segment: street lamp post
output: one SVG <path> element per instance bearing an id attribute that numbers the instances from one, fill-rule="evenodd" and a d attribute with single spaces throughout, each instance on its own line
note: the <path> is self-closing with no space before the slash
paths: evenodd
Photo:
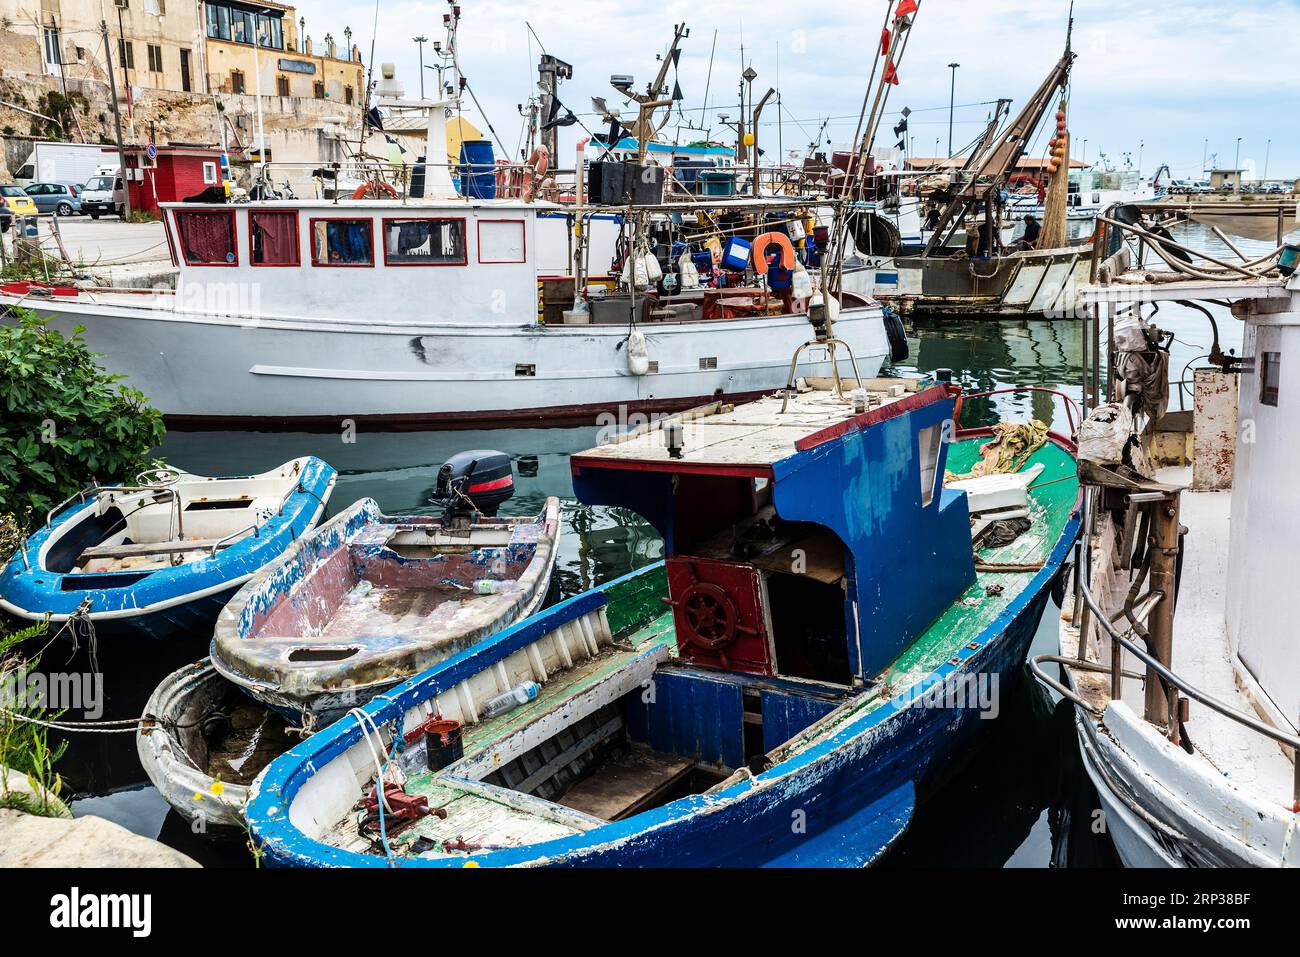
<path id="1" fill-rule="evenodd" d="M 1262 176 L 1263 181 L 1267 181 L 1268 175 L 1269 160 L 1271 151 L 1271 138 L 1267 140 L 1266 149 L 1266 156 L 1264 165 L 1263 178 Z"/>
<path id="2" fill-rule="evenodd" d="M 1141 176 L 1142 162 L 1144 147 L 1144 141 L 1140 141 L 1139 148 L 1139 154 L 1137 170 L 1139 177 Z"/>
<path id="3" fill-rule="evenodd" d="M 947 65 L 952 72 L 951 76 L 950 97 L 950 105 L 948 153 L 950 159 L 953 154 L 953 127 L 955 103 L 955 79 L 956 71 L 961 64 L 954 62 Z"/>
<path id="4" fill-rule="evenodd" d="M 1236 150 L 1234 162 L 1234 170 L 1240 170 L 1240 147 L 1243 137 L 1238 137 L 1236 141 Z"/>
<path id="5" fill-rule="evenodd" d="M 260 37 L 261 25 L 260 21 L 262 16 L 269 16 L 271 12 L 269 8 L 263 8 L 257 12 L 253 33 L 254 57 L 254 72 L 259 164 L 259 181 L 264 187 L 266 180 L 266 146 L 263 117 L 263 109 L 260 84 Z M 263 195 L 265 190 L 261 190 L 258 195 Z"/>
<path id="6" fill-rule="evenodd" d="M 420 96 L 423 101 L 425 95 L 423 69 L 424 69 L 423 54 L 423 44 L 427 41 L 427 37 L 421 35 L 413 38 L 413 42 L 417 43 L 419 49 L 420 77 Z"/>
<path id="7" fill-rule="evenodd" d="M 1082 142 L 1082 156 L 1081 161 L 1086 164 L 1087 158 L 1087 151 L 1088 139 L 1084 138 Z"/>

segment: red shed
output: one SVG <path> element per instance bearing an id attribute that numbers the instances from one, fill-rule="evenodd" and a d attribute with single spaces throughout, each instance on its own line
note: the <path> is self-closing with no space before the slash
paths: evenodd
<path id="1" fill-rule="evenodd" d="M 198 194 L 209 188 L 222 186 L 222 152 L 218 149 L 178 146 L 157 146 L 154 160 L 149 160 L 146 146 L 126 146 L 125 151 L 126 179 L 130 194 L 131 209 L 159 215 L 158 203 L 177 202 Z M 105 153 L 116 154 L 116 148 L 106 148 Z"/>

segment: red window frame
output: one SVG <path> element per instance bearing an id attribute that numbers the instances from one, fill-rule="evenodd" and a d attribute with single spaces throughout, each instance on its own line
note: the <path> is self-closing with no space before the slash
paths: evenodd
<path id="1" fill-rule="evenodd" d="M 302 266 L 300 243 L 300 224 L 297 210 L 260 210 L 248 209 L 248 240 L 249 262 L 250 267 L 263 268 L 293 268 Z M 259 214 L 268 214 L 293 216 L 294 255 L 296 259 L 291 263 L 257 263 L 254 258 L 253 225 L 253 218 Z"/>
<path id="2" fill-rule="evenodd" d="M 234 210 L 173 210 L 173 220 L 175 227 L 177 248 L 174 254 L 188 267 L 203 267 L 232 268 L 240 266 L 240 256 L 237 225 Z M 234 246 L 234 259 L 230 262 L 191 262 L 185 255 L 184 245 L 180 243 L 180 217 L 193 215 L 202 216 L 226 216 L 230 219 L 231 236 Z"/>
<path id="3" fill-rule="evenodd" d="M 408 266 L 423 267 L 455 267 L 468 265 L 468 234 L 467 221 L 465 217 L 447 216 L 399 216 L 382 218 L 382 230 L 385 235 L 381 236 L 385 267 L 404 267 Z M 459 221 L 462 226 L 462 232 L 465 242 L 465 248 L 462 260 L 453 262 L 390 262 L 388 258 L 386 236 L 388 223 L 413 222 L 417 221 Z"/>
<path id="4" fill-rule="evenodd" d="M 376 259 L 375 250 L 374 221 L 372 217 L 358 216 L 337 216 L 333 217 L 309 217 L 309 242 L 312 267 L 329 268 L 374 268 Z M 314 240 L 315 224 L 322 222 L 328 223 L 333 221 L 344 222 L 368 222 L 371 230 L 370 248 L 371 258 L 368 263 L 341 263 L 319 262 L 316 257 L 316 249 Z"/>
<path id="5" fill-rule="evenodd" d="M 526 220 L 509 218 L 491 218 L 477 220 L 476 237 L 476 251 L 478 264 L 526 264 L 528 256 L 526 226 Z M 491 223 L 516 223 L 520 225 L 523 242 L 523 258 L 519 260 L 486 260 L 482 258 L 481 225 L 486 222 Z"/>

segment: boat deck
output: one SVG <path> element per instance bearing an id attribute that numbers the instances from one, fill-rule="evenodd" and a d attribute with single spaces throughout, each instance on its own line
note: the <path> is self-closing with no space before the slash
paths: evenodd
<path id="1" fill-rule="evenodd" d="M 767 396 L 740 406 L 718 404 L 682 414 L 684 438 L 682 458 L 671 458 L 659 423 L 573 457 L 575 462 L 607 467 L 623 463 L 653 463 L 674 468 L 704 465 L 728 465 L 766 468 L 797 453 L 796 442 L 853 418 L 852 407 L 831 390 L 829 380 L 810 380 L 815 387 L 791 396 L 785 412 L 781 411 L 784 400 L 778 395 Z M 919 390 L 919 379 L 863 379 L 870 411 L 894 404 Z M 844 380 L 846 393 L 851 389 L 852 378 Z"/>
<path id="2" fill-rule="evenodd" d="M 1252 702 L 1240 685 L 1226 625 L 1226 583 L 1231 491 L 1197 492 L 1186 490 L 1181 495 L 1180 522 L 1189 528 L 1174 628 L 1172 670 L 1194 686 L 1250 716 L 1257 715 Z M 1294 766 L 1276 743 L 1193 700 L 1186 727 L 1199 759 L 1206 762 L 1218 775 L 1272 803 L 1290 807 L 1294 785 Z M 1110 675 L 1075 672 L 1072 677 L 1080 694 L 1095 707 L 1104 708 L 1109 700 Z M 1121 698 L 1136 716 L 1144 712 L 1144 684 L 1139 678 L 1125 678 Z M 1160 482 L 1191 488 L 1191 468 L 1161 468 L 1156 477 Z M 1061 633 L 1062 656 L 1075 657 L 1078 647 L 1078 630 L 1063 622 Z M 1146 666 L 1125 651 L 1124 669 L 1143 674 Z"/>
<path id="3" fill-rule="evenodd" d="M 410 853 L 410 848 L 420 837 L 437 844 L 440 850 L 427 852 L 436 855 L 469 853 L 497 846 L 521 846 L 574 834 L 605 823 L 602 818 L 509 789 L 449 776 L 444 772 L 426 771 L 409 777 L 404 788 L 411 795 L 428 797 L 430 809 L 443 809 L 444 815 L 431 814 L 403 831 L 389 843 L 400 853 Z M 587 689 L 616 674 L 640 654 L 657 644 L 670 648 L 676 647 L 671 611 L 666 608 L 658 616 L 614 646 L 603 649 L 600 654 L 550 677 L 534 700 L 495 717 L 465 727 L 463 740 L 465 759 L 473 758 L 493 743 L 530 725 Z M 373 850 L 372 842 L 358 832 L 356 815 L 350 815 L 325 839 L 332 845 L 364 853 Z M 598 809 L 595 794 L 591 805 Z"/>
<path id="4" fill-rule="evenodd" d="M 444 586 L 427 588 L 374 588 L 364 595 L 356 593 L 355 589 L 346 596 L 313 640 L 352 642 L 380 630 L 386 637 L 434 639 L 448 634 L 456 619 L 494 596 L 480 596 L 467 589 Z"/>

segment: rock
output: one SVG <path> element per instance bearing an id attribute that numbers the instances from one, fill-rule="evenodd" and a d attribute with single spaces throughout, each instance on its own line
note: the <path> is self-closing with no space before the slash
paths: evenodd
<path id="1" fill-rule="evenodd" d="M 28 798 L 37 805 L 44 804 L 48 809 L 47 816 L 56 817 L 71 818 L 71 812 L 62 801 L 42 789 L 34 788 L 27 774 L 23 772 L 0 765 L 0 798 L 11 793 Z"/>
<path id="2" fill-rule="evenodd" d="M 135 834 L 116 824 L 93 815 L 79 818 L 46 818 L 8 809 L 0 809 L 0 867 L 199 867 L 197 863 L 187 856 L 156 841 Z"/>

